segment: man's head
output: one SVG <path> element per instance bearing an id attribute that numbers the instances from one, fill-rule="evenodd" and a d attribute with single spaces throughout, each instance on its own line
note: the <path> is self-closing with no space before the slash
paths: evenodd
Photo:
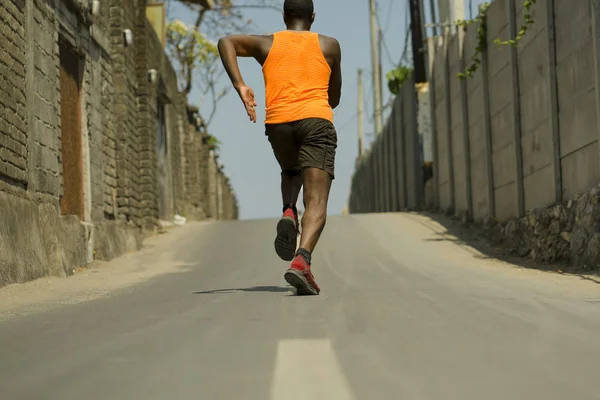
<path id="1" fill-rule="evenodd" d="M 284 5 L 284 20 L 287 25 L 298 22 L 302 22 L 306 23 L 310 27 L 314 21 L 315 16 L 314 11 L 314 5 L 312 0 L 285 0 Z"/>

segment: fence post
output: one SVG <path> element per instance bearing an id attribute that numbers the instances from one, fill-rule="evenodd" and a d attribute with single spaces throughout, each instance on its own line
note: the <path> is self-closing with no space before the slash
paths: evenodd
<path id="1" fill-rule="evenodd" d="M 384 144 L 383 139 L 383 135 L 381 131 L 378 138 L 377 150 L 377 154 L 378 178 L 378 183 L 379 187 L 378 192 L 379 197 L 378 200 L 378 213 L 384 212 L 385 196 L 385 180 L 384 173 L 383 150 Z"/>
<path id="2" fill-rule="evenodd" d="M 370 213 L 370 205 L 369 201 L 371 193 L 371 189 L 370 184 L 371 182 L 369 178 L 369 167 L 368 158 L 364 160 L 363 165 L 363 169 L 361 178 L 362 184 L 362 201 L 361 212 L 366 213 Z"/>
<path id="3" fill-rule="evenodd" d="M 548 64 L 549 72 L 548 77 L 550 104 L 550 118 L 553 142 L 553 161 L 554 173 L 555 195 L 555 201 L 559 203 L 562 199 L 562 180 L 561 167 L 560 144 L 560 137 L 558 113 L 557 78 L 556 51 L 556 41 L 555 20 L 554 16 L 555 8 L 555 0 L 547 0 L 547 30 L 548 52 Z"/>
<path id="4" fill-rule="evenodd" d="M 483 100 L 483 129 L 485 148 L 485 170 L 487 178 L 488 196 L 488 218 L 496 218 L 496 198 L 494 192 L 494 170 L 492 154 L 492 129 L 490 107 L 490 77 L 488 69 L 488 50 L 485 46 L 481 53 L 481 80 Z M 479 6 L 479 13 L 483 7 Z"/>
<path id="5" fill-rule="evenodd" d="M 383 212 L 390 212 L 389 202 L 390 204 L 390 175 L 391 171 L 390 167 L 389 146 L 389 122 L 388 124 L 384 124 L 384 128 L 382 138 L 382 157 L 384 168 L 384 175 L 383 173 L 384 183 L 383 187 L 384 191 L 384 201 L 383 203 L 384 207 Z"/>
<path id="6" fill-rule="evenodd" d="M 524 196 L 523 167 L 522 147 L 521 136 L 521 122 L 520 99 L 520 91 L 518 61 L 518 50 L 516 46 L 511 46 L 511 60 L 510 62 L 512 74 L 511 82 L 512 86 L 513 125 L 514 154 L 516 169 L 516 175 L 515 180 L 517 197 L 518 217 L 522 217 L 525 213 Z M 516 0 L 508 0 L 509 26 L 509 34 L 511 39 L 515 38 L 517 34 L 516 9 Z"/>
<path id="7" fill-rule="evenodd" d="M 360 175 L 360 193 L 358 197 L 358 213 L 364 213 L 368 212 L 367 203 L 368 184 L 368 180 L 366 179 L 366 175 L 367 169 L 365 165 L 364 159 L 365 158 L 361 158 Z M 364 157 L 364 152 L 362 156 Z"/>
<path id="8" fill-rule="evenodd" d="M 455 212 L 455 192 L 454 171 L 453 158 L 452 123 L 451 107 L 450 78 L 449 55 L 449 51 L 450 33 L 447 33 L 444 38 L 444 58 L 443 62 L 444 68 L 444 93 L 446 105 L 446 125 L 447 133 L 446 131 L 448 156 L 449 192 L 450 201 L 449 206 L 450 210 L 443 210 L 444 212 L 448 211 Z"/>
<path id="9" fill-rule="evenodd" d="M 420 137 L 418 125 L 418 101 L 415 80 L 411 79 L 407 89 L 407 105 L 409 106 L 410 114 L 410 129 L 409 133 L 411 138 L 409 151 L 411 164 L 410 170 L 409 171 L 413 185 L 412 189 L 415 209 L 421 209 L 422 205 L 423 192 L 421 158 Z"/>
<path id="10" fill-rule="evenodd" d="M 376 165 L 376 147 L 377 143 L 373 142 L 371 149 L 370 157 L 369 162 L 369 170 L 370 170 L 369 174 L 371 178 L 371 185 L 372 189 L 371 191 L 370 212 L 373 213 L 377 212 L 377 200 L 378 196 L 377 192 L 378 188 L 377 176 Z"/>
<path id="11" fill-rule="evenodd" d="M 405 96 L 404 93 L 405 87 L 403 86 L 401 90 L 400 97 L 401 101 L 399 107 L 401 119 L 400 142 L 400 155 L 401 159 L 400 170 L 400 175 L 402 182 L 401 210 L 404 210 L 408 208 L 408 190 L 406 170 L 407 169 L 406 154 L 406 134 L 409 130 L 407 126 L 407 117 Z"/>
<path id="12" fill-rule="evenodd" d="M 388 168 L 389 172 L 388 181 L 389 210 L 391 212 L 397 211 L 395 205 L 395 177 L 397 172 L 395 166 L 396 165 L 395 160 L 394 141 L 395 143 L 394 133 L 395 135 L 394 126 L 394 122 L 395 116 L 392 109 L 388 121 L 388 130 L 387 128 L 388 140 L 387 150 L 388 158 Z"/>
<path id="13" fill-rule="evenodd" d="M 390 116 L 389 125 L 390 141 L 389 145 L 391 174 L 390 179 L 390 197 L 391 211 L 396 212 L 400 211 L 398 205 L 397 177 L 399 172 L 398 169 L 397 140 L 396 122 L 397 118 L 395 106 L 396 100 L 395 98 L 392 103 L 392 111 Z"/>
<path id="14" fill-rule="evenodd" d="M 365 166 L 364 158 L 362 157 L 360 161 L 361 167 L 360 165 L 359 187 L 360 189 L 358 199 L 358 212 L 363 213 L 367 212 L 366 204 L 367 182 L 365 178 L 366 167 Z M 364 152 L 362 156 L 364 157 Z"/>
<path id="15" fill-rule="evenodd" d="M 482 89 L 484 109 L 484 133 L 486 157 L 486 169 L 488 189 L 488 210 L 489 218 L 495 218 L 495 194 L 494 189 L 493 166 L 492 148 L 491 125 L 490 99 L 489 86 L 488 49 L 484 48 L 481 55 L 482 59 L 481 67 L 482 69 Z"/>
<path id="16" fill-rule="evenodd" d="M 430 58 L 429 63 L 430 73 L 429 94 L 430 100 L 429 98 L 431 121 L 431 126 L 433 161 L 432 171 L 433 175 L 433 193 L 434 199 L 433 204 L 434 208 L 439 210 L 440 204 L 439 177 L 439 172 L 440 168 L 438 156 L 438 142 L 437 125 L 436 102 L 436 93 L 435 88 L 436 84 L 435 73 L 435 57 L 437 50 L 439 41 L 439 37 L 433 37 L 428 42 L 430 48 L 429 51 Z"/>
<path id="17" fill-rule="evenodd" d="M 381 211 L 379 210 L 380 188 L 380 184 L 379 162 L 378 149 L 379 143 L 377 138 L 373 143 L 372 162 L 372 168 L 373 172 L 375 189 L 374 192 L 374 197 L 373 212 L 377 213 Z"/>
<path id="18" fill-rule="evenodd" d="M 467 95 L 467 84 L 465 79 L 462 79 L 460 83 L 460 91 L 464 140 L 463 138 L 464 150 L 465 174 L 465 186 L 467 205 L 467 220 L 471 221 L 473 217 L 472 177 L 471 171 L 471 167 L 469 118 L 469 105 Z M 464 30 L 460 29 L 458 34 L 459 46 L 459 53 L 458 58 L 460 71 L 464 71 L 465 67 L 464 52 L 464 41 L 465 37 Z M 456 77 L 451 77 L 454 79 L 459 79 Z"/>
<path id="19" fill-rule="evenodd" d="M 590 0 L 591 9 L 593 36 L 594 62 L 595 93 L 596 106 L 597 126 L 598 143 L 600 143 L 600 0 Z"/>

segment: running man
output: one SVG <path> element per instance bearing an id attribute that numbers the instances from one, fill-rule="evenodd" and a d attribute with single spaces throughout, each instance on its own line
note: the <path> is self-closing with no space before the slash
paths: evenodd
<path id="1" fill-rule="evenodd" d="M 254 57 L 262 67 L 266 92 L 266 134 L 281 168 L 281 188 L 283 203 L 283 215 L 278 223 L 275 250 L 281 259 L 293 262 L 285 274 L 286 281 L 297 289 L 298 295 L 318 295 L 320 290 L 311 271 L 311 255 L 325 226 L 329 194 L 334 175 L 334 164 L 337 145 L 337 134 L 333 124 L 333 110 L 340 102 L 342 81 L 341 72 L 341 49 L 336 39 L 310 32 L 315 18 L 313 0 L 285 0 L 283 17 L 287 29 L 272 35 L 257 36 L 251 35 L 234 35 L 220 39 L 218 46 L 223 64 L 246 109 L 247 115 L 252 122 L 256 122 L 256 103 L 253 90 L 245 84 L 239 69 L 237 57 Z M 296 252 L 299 225 L 296 205 L 299 193 L 303 186 L 305 212 L 302 218 L 302 229 L 299 248 Z"/>

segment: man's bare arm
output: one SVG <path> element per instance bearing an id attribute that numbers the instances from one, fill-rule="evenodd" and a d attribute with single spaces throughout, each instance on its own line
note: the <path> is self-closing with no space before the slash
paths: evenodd
<path id="1" fill-rule="evenodd" d="M 218 43 L 218 49 L 225 69 L 234 87 L 238 88 L 245 85 L 241 74 L 237 60 L 237 57 L 260 57 L 261 47 L 261 36 L 239 35 L 232 35 L 220 39 Z"/>
<path id="2" fill-rule="evenodd" d="M 333 60 L 332 71 L 330 79 L 328 92 L 329 98 L 329 102 L 330 106 L 334 109 L 339 105 L 341 96 L 342 81 L 341 62 L 341 50 L 338 40 L 332 39 L 330 47 Z"/>
<path id="3" fill-rule="evenodd" d="M 238 93 L 246 109 L 247 114 L 252 122 L 256 122 L 256 110 L 255 112 L 256 103 L 253 90 L 245 84 L 237 61 L 237 57 L 255 57 L 259 62 L 263 59 L 265 36 L 234 35 L 226 37 L 220 39 L 218 43 L 218 49 L 225 69 L 234 87 Z"/>

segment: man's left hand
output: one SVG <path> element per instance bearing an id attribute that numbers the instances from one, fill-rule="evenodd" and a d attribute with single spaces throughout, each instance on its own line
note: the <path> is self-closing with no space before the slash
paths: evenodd
<path id="1" fill-rule="evenodd" d="M 237 90 L 240 97 L 246 109 L 248 116 L 252 122 L 256 123 L 256 113 L 255 108 L 257 104 L 255 100 L 254 93 L 251 87 L 245 86 L 240 86 Z"/>

